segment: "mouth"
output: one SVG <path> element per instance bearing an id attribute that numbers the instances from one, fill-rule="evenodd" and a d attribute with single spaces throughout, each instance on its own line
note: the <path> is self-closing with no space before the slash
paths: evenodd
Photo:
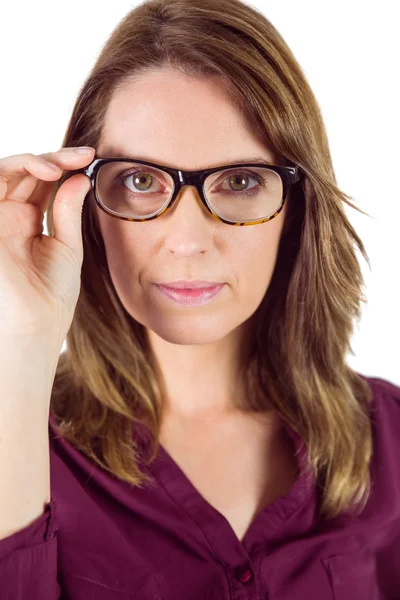
<path id="1" fill-rule="evenodd" d="M 173 289 L 202 289 L 213 288 L 220 285 L 224 285 L 221 282 L 205 280 L 194 280 L 190 281 L 180 280 L 175 281 L 167 282 L 156 284 Z"/>
<path id="2" fill-rule="evenodd" d="M 156 284 L 156 288 L 163 294 L 163 296 L 179 304 L 187 306 L 197 306 L 210 302 L 221 291 L 225 284 L 223 283 L 215 284 L 211 284 L 208 282 L 206 288 L 203 284 L 207 282 L 202 282 L 202 287 L 196 287 L 192 284 L 195 283 L 190 281 L 191 287 L 172 287 L 169 283 L 168 285 L 160 284 Z M 185 282 L 187 286 L 189 282 Z"/>

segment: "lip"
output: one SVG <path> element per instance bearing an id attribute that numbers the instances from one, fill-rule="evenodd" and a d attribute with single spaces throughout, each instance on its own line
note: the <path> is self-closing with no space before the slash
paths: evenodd
<path id="1" fill-rule="evenodd" d="M 186 306 L 197 306 L 205 304 L 209 302 L 221 291 L 225 284 L 224 283 L 206 287 L 179 288 L 167 286 L 160 284 L 155 284 L 156 287 L 164 296 L 178 304 Z M 189 282 L 192 284 L 195 282 Z"/>
<path id="2" fill-rule="evenodd" d="M 215 287 L 223 284 L 221 282 L 201 280 L 194 280 L 190 281 L 180 280 L 156 284 L 161 286 L 176 289 L 202 289 Z"/>

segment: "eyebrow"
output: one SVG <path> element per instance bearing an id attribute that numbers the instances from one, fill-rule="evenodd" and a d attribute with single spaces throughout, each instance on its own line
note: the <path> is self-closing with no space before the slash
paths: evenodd
<path id="1" fill-rule="evenodd" d="M 156 160 L 144 159 L 141 158 L 137 155 L 132 155 L 132 154 L 117 150 L 107 149 L 107 152 L 102 152 L 104 158 L 122 158 L 143 160 L 149 162 L 161 165 L 162 163 Z M 221 164 L 227 165 L 234 164 L 246 164 L 250 163 L 275 165 L 275 163 L 270 161 L 263 157 L 256 155 L 252 155 L 236 160 L 227 161 Z"/>

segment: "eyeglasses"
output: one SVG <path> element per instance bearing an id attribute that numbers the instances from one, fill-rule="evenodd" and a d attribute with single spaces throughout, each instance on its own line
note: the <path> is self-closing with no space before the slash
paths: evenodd
<path id="1" fill-rule="evenodd" d="M 100 208 L 110 216 L 128 221 L 141 222 L 156 219 L 166 212 L 174 203 L 184 185 L 191 185 L 195 187 L 203 204 L 215 219 L 230 225 L 241 226 L 260 224 L 272 220 L 282 211 L 290 186 L 302 179 L 302 174 L 294 163 L 289 166 L 281 166 L 262 163 L 231 164 L 198 171 L 185 171 L 171 168 L 147 161 L 129 158 L 97 158 L 87 167 L 74 172 L 82 172 L 90 178 L 94 192 L 94 198 Z"/>

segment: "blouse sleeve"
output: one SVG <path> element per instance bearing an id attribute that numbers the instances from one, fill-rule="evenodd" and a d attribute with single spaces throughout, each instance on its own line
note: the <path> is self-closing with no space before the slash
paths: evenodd
<path id="1" fill-rule="evenodd" d="M 57 548 L 58 538 L 57 534 L 58 526 L 56 518 L 56 500 L 52 498 L 45 506 L 43 514 L 27 527 L 7 537 L 0 540 L 0 591 L 1 600 L 52 600 L 59 600 L 61 593 L 57 578 Z"/>

